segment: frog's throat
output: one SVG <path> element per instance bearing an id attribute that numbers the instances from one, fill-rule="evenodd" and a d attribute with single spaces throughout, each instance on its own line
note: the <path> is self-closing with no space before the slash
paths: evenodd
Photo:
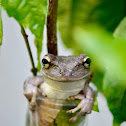
<path id="1" fill-rule="evenodd" d="M 84 85 L 85 85 L 86 78 L 83 78 L 79 80 L 75 81 L 70 81 L 66 82 L 56 81 L 51 79 L 47 77 L 45 77 L 45 82 L 41 85 L 41 89 L 43 93 L 47 95 L 47 97 L 52 98 L 61 99 L 65 99 L 69 97 L 69 96 L 73 96 L 78 94 L 80 91 L 84 89 Z"/>

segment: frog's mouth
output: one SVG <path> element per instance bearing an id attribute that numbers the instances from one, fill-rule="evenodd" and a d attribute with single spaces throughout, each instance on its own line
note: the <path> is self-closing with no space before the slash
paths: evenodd
<path id="1" fill-rule="evenodd" d="M 72 74 L 67 76 L 55 73 L 56 74 L 48 72 L 43 70 L 43 74 L 45 78 L 50 78 L 51 80 L 63 82 L 71 81 L 69 82 L 74 81 L 80 80 L 84 78 L 86 79 L 87 78 L 91 75 L 91 72 L 89 71 L 85 71 L 85 73 L 84 74 L 76 75 Z"/>

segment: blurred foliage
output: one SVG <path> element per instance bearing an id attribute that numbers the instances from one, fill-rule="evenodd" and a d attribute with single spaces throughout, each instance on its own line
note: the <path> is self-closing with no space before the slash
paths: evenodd
<path id="1" fill-rule="evenodd" d="M 76 44 L 73 40 L 71 34 L 74 30 L 74 26 L 84 26 L 88 24 L 95 23 L 99 24 L 101 26 L 110 31 L 113 31 L 115 28 L 119 23 L 124 16 L 125 14 L 125 0 L 119 0 L 121 1 L 115 0 L 76 0 L 59 0 L 58 17 L 59 24 L 58 22 L 59 29 L 61 33 L 61 37 L 62 37 L 67 47 L 71 48 L 74 45 L 70 43 L 72 43 Z M 79 47 L 78 50 L 80 50 Z"/>
<path id="2" fill-rule="evenodd" d="M 111 111 L 114 116 L 114 121 L 115 125 L 119 124 L 124 121 L 126 121 L 126 106 L 125 108 L 126 102 L 126 87 L 125 85 L 121 86 L 120 85 L 120 81 L 116 80 L 113 80 L 110 75 L 108 77 L 108 74 L 106 74 L 104 79 L 103 86 L 104 93 L 107 99 L 108 104 Z"/>
<path id="3" fill-rule="evenodd" d="M 124 17 L 122 21 L 121 21 L 119 25 L 115 30 L 113 35 L 114 37 L 119 39 L 124 40 L 126 41 L 126 17 Z"/>
<path id="4" fill-rule="evenodd" d="M 1 13 L 1 0 L 0 1 L 0 46 L 2 43 L 2 37 L 3 35 L 2 30 L 2 26 Z"/>
<path id="5" fill-rule="evenodd" d="M 93 81 L 97 86 L 99 91 L 103 92 L 107 99 L 108 104 L 111 111 L 114 117 L 114 121 L 113 126 L 117 126 L 124 121 L 126 121 L 126 111 L 125 107 L 126 101 L 126 76 L 125 78 L 126 72 L 126 41 L 125 37 L 126 33 L 126 18 L 120 23 L 120 22 L 126 14 L 126 7 L 125 5 L 126 1 L 122 0 L 118 1 L 119 0 L 82 0 L 59 0 L 58 17 L 58 27 L 62 38 L 64 43 L 68 48 L 72 48 L 75 55 L 82 53 L 87 53 L 91 57 L 92 61 L 91 69 L 94 73 Z M 113 38 L 113 32 L 115 29 L 114 36 Z M 121 24 L 118 26 L 119 23 Z"/>
<path id="6" fill-rule="evenodd" d="M 45 15 L 47 12 L 47 0 L 31 0 L 33 1 L 29 0 L 2 0 L 2 5 L 7 12 L 10 17 L 14 17 L 18 22 L 21 25 L 26 28 L 29 28 L 31 32 L 35 35 L 35 44 L 37 48 L 38 65 L 38 69 L 39 71 L 41 67 L 40 60 L 40 55 L 42 50 L 42 46 L 43 32 L 45 21 Z"/>
<path id="7" fill-rule="evenodd" d="M 114 79 L 118 79 L 123 82 L 121 83 L 126 82 L 126 76 L 125 78 L 126 72 L 126 58 L 125 60 L 126 52 L 125 48 L 126 46 L 126 42 L 122 40 L 116 39 L 113 38 L 111 34 L 110 34 L 98 27 L 88 26 L 88 28 L 75 28 L 74 34 L 73 32 L 73 37 L 75 41 L 78 41 L 78 47 L 82 49 L 84 53 L 85 52 L 88 52 L 89 56 L 91 57 L 93 62 L 92 63 L 92 67 L 94 67 L 98 70 L 101 70 L 104 74 L 107 70 L 108 75 L 109 74 L 111 73 L 113 75 L 112 78 Z M 80 34 L 77 34 L 78 33 Z"/>

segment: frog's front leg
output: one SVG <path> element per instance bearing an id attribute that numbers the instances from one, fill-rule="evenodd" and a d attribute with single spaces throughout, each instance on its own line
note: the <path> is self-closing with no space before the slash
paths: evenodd
<path id="1" fill-rule="evenodd" d="M 67 111 L 67 113 L 74 113 L 79 110 L 81 111 L 79 112 L 78 112 L 76 116 L 72 117 L 69 121 L 71 122 L 75 122 L 80 116 L 91 113 L 92 108 L 94 101 L 94 94 L 93 90 L 89 87 L 89 84 L 86 84 L 83 91 L 82 90 L 82 94 L 79 94 L 75 96 L 72 96 L 71 99 L 78 99 L 82 101 L 78 104 L 78 106 L 73 109 Z"/>
<path id="2" fill-rule="evenodd" d="M 44 82 L 44 80 L 42 76 L 37 76 L 35 77 L 31 77 L 26 80 L 24 84 L 24 94 L 26 98 L 27 98 L 29 102 L 29 106 L 31 110 L 35 110 L 36 106 L 37 106 L 36 99 L 38 95 L 42 95 L 42 93 L 40 89 L 39 90 L 40 85 Z"/>

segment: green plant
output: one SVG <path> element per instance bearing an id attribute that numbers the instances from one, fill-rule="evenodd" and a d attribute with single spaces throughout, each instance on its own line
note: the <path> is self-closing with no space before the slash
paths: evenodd
<path id="1" fill-rule="evenodd" d="M 87 53 L 91 57 L 93 62 L 92 65 L 92 71 L 94 71 L 94 77 L 93 81 L 97 86 L 99 91 L 103 92 L 106 97 L 110 111 L 111 111 L 114 117 L 114 121 L 113 125 L 117 126 L 124 121 L 126 121 L 126 106 L 125 108 L 126 100 L 126 76 L 125 78 L 126 72 L 126 39 L 125 35 L 126 33 L 126 21 L 125 17 L 126 11 L 125 0 L 110 0 L 112 1 L 106 0 L 84 0 L 86 1 L 80 0 L 59 0 L 58 7 L 58 28 L 62 39 L 65 45 L 73 50 L 74 54 Z M 21 26 L 23 31 L 23 27 L 30 29 L 35 36 L 35 44 L 37 48 L 38 60 L 38 71 L 41 68 L 40 63 L 40 56 L 42 49 L 42 44 L 43 32 L 45 21 L 45 15 L 48 13 L 47 8 L 47 0 L 40 0 L 42 1 L 36 0 L 32 1 L 24 0 L 0 0 L 0 13 L 1 11 L 1 4 L 7 12 L 10 17 L 14 17 L 18 22 Z M 0 18 L 0 46 L 2 43 L 2 30 L 1 15 Z"/>

